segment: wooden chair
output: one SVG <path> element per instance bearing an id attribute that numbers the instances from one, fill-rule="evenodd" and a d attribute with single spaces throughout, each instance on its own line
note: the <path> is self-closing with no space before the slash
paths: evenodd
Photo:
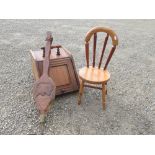
<path id="1" fill-rule="evenodd" d="M 78 102 L 79 106 L 81 102 L 81 98 L 83 94 L 84 87 L 87 87 L 94 88 L 102 90 L 102 100 L 103 110 L 105 110 L 105 105 L 107 90 L 106 88 L 107 82 L 110 78 L 110 74 L 107 69 L 107 67 L 115 50 L 117 45 L 118 45 L 118 40 L 117 36 L 114 31 L 108 28 L 100 27 L 94 27 L 96 28 L 92 28 L 86 35 L 85 40 L 85 46 L 86 60 L 86 64 L 87 66 L 82 68 L 79 70 L 80 86 Z M 101 54 L 98 66 L 95 66 L 96 52 L 97 34 L 98 32 L 102 32 L 106 33 L 106 37 L 105 37 Z M 112 40 L 112 47 L 105 63 L 105 64 L 104 68 L 101 68 L 102 61 L 105 51 L 109 36 Z M 93 36 L 93 62 L 91 67 L 89 64 L 89 43 L 92 36 Z M 95 86 L 101 83 L 102 87 Z"/>

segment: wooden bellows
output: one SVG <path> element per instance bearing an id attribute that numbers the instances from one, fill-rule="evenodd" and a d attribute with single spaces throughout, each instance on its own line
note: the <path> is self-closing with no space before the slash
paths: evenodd
<path id="1" fill-rule="evenodd" d="M 86 34 L 85 41 L 85 45 L 86 59 L 87 67 L 89 67 L 89 42 L 92 36 L 93 36 L 93 61 L 92 66 L 95 67 L 96 51 L 97 37 L 97 33 L 100 32 L 105 32 L 107 34 L 104 40 L 103 48 L 102 49 L 100 58 L 98 66 L 99 69 L 101 67 L 102 61 L 106 47 L 109 37 L 111 37 L 112 41 L 112 45 L 113 45 L 111 49 L 110 53 L 105 64 L 104 69 L 105 71 L 107 67 L 115 50 L 117 45 L 118 45 L 118 40 L 117 36 L 113 30 L 107 28 L 101 27 L 96 27 L 92 29 Z"/>
<path id="2" fill-rule="evenodd" d="M 49 62 L 49 57 L 51 49 L 51 45 L 53 40 L 52 36 L 50 32 L 47 32 L 47 36 L 46 41 L 47 41 L 45 49 L 45 58 L 43 62 L 43 73 L 39 80 L 36 81 L 34 85 L 33 94 L 34 99 L 38 110 L 39 110 L 40 114 L 41 121 L 44 121 L 45 115 L 47 114 L 49 107 L 51 103 L 55 98 L 55 92 L 56 88 L 55 84 L 52 79 L 48 76 Z"/>

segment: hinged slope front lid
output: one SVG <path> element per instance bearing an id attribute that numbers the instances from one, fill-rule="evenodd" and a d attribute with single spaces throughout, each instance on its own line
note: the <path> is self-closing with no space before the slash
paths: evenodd
<path id="1" fill-rule="evenodd" d="M 57 49 L 56 48 L 52 49 L 51 50 L 50 60 L 54 59 L 58 59 L 65 58 L 69 57 L 71 55 L 65 50 L 63 50 L 65 49 L 61 47 L 59 50 L 60 50 L 60 55 L 57 55 Z M 33 55 L 34 60 L 39 61 L 43 61 L 44 59 L 43 54 L 43 50 L 38 50 L 40 51 L 34 51 L 32 52 L 31 50 L 32 57 Z"/>

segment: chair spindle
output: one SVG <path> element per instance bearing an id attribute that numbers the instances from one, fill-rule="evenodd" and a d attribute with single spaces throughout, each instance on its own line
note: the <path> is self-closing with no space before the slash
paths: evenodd
<path id="1" fill-rule="evenodd" d="M 87 41 L 85 44 L 86 57 L 87 68 L 88 66 L 89 68 L 89 43 Z"/>
<path id="2" fill-rule="evenodd" d="M 100 59 L 98 68 L 100 68 L 102 63 L 103 56 L 106 48 L 107 42 L 108 42 L 109 34 L 107 34 L 107 36 L 105 38 L 103 48 L 102 50 Z"/>
<path id="3" fill-rule="evenodd" d="M 96 53 L 96 47 L 97 37 L 97 33 L 94 33 L 94 38 L 93 51 L 93 67 L 95 67 L 95 63 Z"/>
<path id="4" fill-rule="evenodd" d="M 107 67 L 112 56 L 116 48 L 116 46 L 113 46 L 111 49 L 110 53 L 107 60 L 105 65 L 104 69 L 105 71 Z"/>

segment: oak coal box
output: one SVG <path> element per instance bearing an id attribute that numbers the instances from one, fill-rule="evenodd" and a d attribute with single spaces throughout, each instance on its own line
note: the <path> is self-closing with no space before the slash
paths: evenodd
<path id="1" fill-rule="evenodd" d="M 57 46 L 51 46 L 50 58 L 49 67 L 49 76 L 52 78 L 56 85 L 56 95 L 59 95 L 71 92 L 76 91 L 79 89 L 79 81 L 76 70 L 73 57 L 69 51 L 63 47 L 59 45 L 55 45 Z M 45 54 L 45 49 L 43 46 L 42 50 L 36 51 L 34 51 L 30 50 L 31 59 L 32 63 L 32 69 L 35 80 L 38 80 L 42 74 L 43 70 L 43 62 Z"/>

